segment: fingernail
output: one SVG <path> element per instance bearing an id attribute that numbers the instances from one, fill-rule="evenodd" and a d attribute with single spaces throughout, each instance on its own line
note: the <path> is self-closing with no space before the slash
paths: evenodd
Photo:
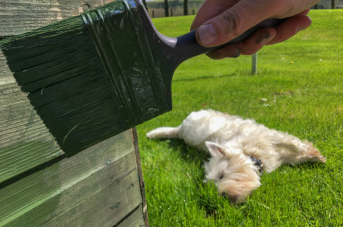
<path id="1" fill-rule="evenodd" d="M 211 24 L 207 24 L 199 27 L 197 32 L 198 36 L 198 40 L 200 41 L 202 45 L 207 45 L 211 43 L 216 40 L 216 34 L 215 30 Z"/>
<path id="2" fill-rule="evenodd" d="M 297 33 L 307 28 L 308 27 L 302 24 L 301 24 L 297 27 L 296 32 Z"/>

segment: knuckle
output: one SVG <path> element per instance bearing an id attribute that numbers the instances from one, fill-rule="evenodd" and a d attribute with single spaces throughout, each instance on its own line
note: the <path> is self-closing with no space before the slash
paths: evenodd
<path id="1" fill-rule="evenodd" d="M 223 12 L 222 22 L 224 29 L 223 33 L 226 34 L 232 34 L 236 36 L 240 35 L 239 34 L 239 29 L 241 26 L 240 20 L 238 15 L 233 11 L 229 9 Z"/>

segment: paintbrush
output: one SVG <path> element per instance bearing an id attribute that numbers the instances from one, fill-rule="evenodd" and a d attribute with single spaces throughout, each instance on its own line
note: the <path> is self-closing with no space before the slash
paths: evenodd
<path id="1" fill-rule="evenodd" d="M 194 31 L 176 38 L 165 37 L 158 32 L 153 25 L 141 1 L 130 1 L 120 0 L 93 9 L 83 13 L 79 16 L 73 17 L 21 35 L 5 39 L 0 42 L 0 47 L 6 58 L 9 67 L 22 91 L 27 92 L 31 103 L 64 152 L 69 157 L 101 141 L 160 115 L 172 109 L 171 92 L 171 82 L 173 74 L 178 65 L 190 58 L 221 47 L 206 48 L 199 45 L 196 40 Z M 234 43 L 245 39 L 258 29 L 262 27 L 271 27 L 280 24 L 282 20 L 270 19 L 259 24 L 229 43 Z"/>

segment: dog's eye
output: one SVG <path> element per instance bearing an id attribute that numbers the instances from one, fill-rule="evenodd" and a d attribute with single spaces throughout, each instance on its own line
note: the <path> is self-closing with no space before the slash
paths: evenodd
<path id="1" fill-rule="evenodd" d="M 219 175 L 219 178 L 220 180 L 223 179 L 224 175 L 223 173 Z"/>

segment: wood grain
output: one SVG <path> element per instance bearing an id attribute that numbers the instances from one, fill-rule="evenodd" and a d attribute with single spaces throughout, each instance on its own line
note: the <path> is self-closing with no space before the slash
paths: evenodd
<path id="1" fill-rule="evenodd" d="M 22 92 L 12 75 L 12 73 L 8 68 L 5 58 L 0 50 L 0 183 L 42 164 L 65 154 L 56 143 L 54 138 L 35 111 L 28 99 L 26 93 Z M 22 33 L 76 15 L 92 7 L 109 2 L 109 0 L 90 0 L 88 4 L 87 1 L 59 0 L 2 0 L 0 8 L 0 35 L 5 37 Z"/>
<path id="2" fill-rule="evenodd" d="M 35 111 L 27 98 L 15 81 L 6 63 L 6 60 L 0 50 L 0 183 L 8 182 L 16 177 L 19 179 L 12 183 L 0 188 L 0 226 L 144 226 L 142 211 L 142 199 L 140 179 L 135 156 L 139 150 L 135 151 L 130 130 L 93 146 L 68 159 L 64 159 L 46 168 L 42 168 L 35 172 L 22 177 L 23 173 L 27 172 L 64 155 L 52 136 Z M 20 34 L 81 13 L 86 10 L 112 1 L 113 0 L 2 0 L 0 8 L 0 40 L 5 37 Z"/>
<path id="3" fill-rule="evenodd" d="M 113 1 L 113 0 L 39 0 L 2 0 L 0 8 L 0 36 L 6 36 L 17 35 L 58 21 L 70 17 L 78 15 L 88 9 Z"/>
<path id="4" fill-rule="evenodd" d="M 146 199 L 145 190 L 145 185 L 143 177 L 142 169 L 141 165 L 141 161 L 139 152 L 139 148 L 137 131 L 136 127 L 135 127 L 131 129 L 132 133 L 133 142 L 135 151 L 136 161 L 138 172 L 138 173 L 140 180 L 140 186 L 142 197 L 142 209 L 144 222 L 146 227 L 149 227 L 148 215 Z"/>
<path id="5" fill-rule="evenodd" d="M 115 227 L 144 227 L 145 225 L 144 220 L 142 217 L 142 207 L 141 205 L 135 209 L 129 216 L 120 223 L 119 224 L 114 226 Z"/>
<path id="6" fill-rule="evenodd" d="M 135 154 L 130 130 L 100 143 L 68 159 L 63 160 L 46 169 L 35 173 L 7 187 L 0 190 L 0 226 L 65 226 L 69 225 L 74 226 L 113 226 L 119 222 L 142 202 L 141 197 L 137 167 L 136 166 Z"/>
<path id="7" fill-rule="evenodd" d="M 28 99 L 26 93 L 22 92 L 20 88 L 17 84 L 7 66 L 4 62 L 5 61 L 3 56 L 0 52 L 0 183 L 24 172 L 34 167 L 65 154 L 61 151 L 54 138 L 35 111 Z"/>

